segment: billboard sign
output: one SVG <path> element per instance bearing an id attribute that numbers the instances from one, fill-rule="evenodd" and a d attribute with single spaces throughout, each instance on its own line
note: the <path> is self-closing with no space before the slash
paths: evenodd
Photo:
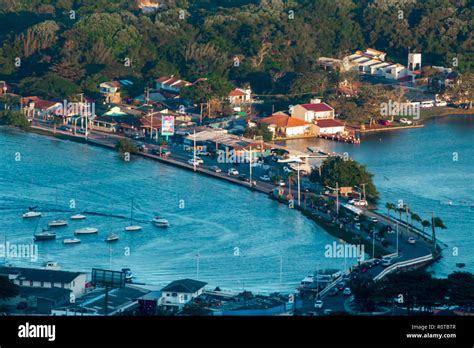
<path id="1" fill-rule="evenodd" d="M 161 134 L 165 136 L 170 136 L 174 135 L 175 122 L 174 117 L 175 116 L 164 116 L 166 115 L 162 116 L 162 125 Z"/>
<path id="2" fill-rule="evenodd" d="M 91 283 L 95 286 L 109 286 L 115 288 L 123 288 L 125 285 L 125 273 L 123 272 L 107 270 L 92 268 L 92 276 Z"/>

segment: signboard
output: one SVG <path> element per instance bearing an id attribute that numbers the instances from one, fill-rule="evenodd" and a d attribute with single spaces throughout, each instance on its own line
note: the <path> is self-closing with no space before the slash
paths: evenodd
<path id="1" fill-rule="evenodd" d="M 92 268 L 92 276 L 91 283 L 95 286 L 105 286 L 117 288 L 123 288 L 125 285 L 125 273 L 120 271 L 115 271 Z"/>
<path id="2" fill-rule="evenodd" d="M 174 117 L 175 116 L 162 116 L 162 125 L 161 134 L 165 136 L 170 136 L 174 135 L 175 122 Z"/>

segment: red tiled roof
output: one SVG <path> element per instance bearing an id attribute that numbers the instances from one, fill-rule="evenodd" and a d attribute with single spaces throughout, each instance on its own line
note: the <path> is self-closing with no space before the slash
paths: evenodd
<path id="1" fill-rule="evenodd" d="M 242 90 L 237 88 L 237 89 L 232 90 L 229 94 L 229 96 L 233 97 L 234 96 L 244 96 L 247 94 Z"/>
<path id="2" fill-rule="evenodd" d="M 275 114 L 271 116 L 266 118 L 261 119 L 260 122 L 270 125 L 271 124 L 275 125 L 278 127 L 296 127 L 309 125 L 310 123 L 303 121 L 303 120 L 292 117 L 290 117 L 284 114 Z"/>
<path id="3" fill-rule="evenodd" d="M 336 120 L 332 119 L 323 119 L 325 120 L 320 120 L 316 121 L 317 126 L 321 128 L 339 127 L 344 126 L 342 123 Z"/>
<path id="4" fill-rule="evenodd" d="M 305 109 L 309 111 L 320 112 L 325 112 L 334 110 L 334 109 L 325 103 L 318 103 L 316 104 L 302 104 L 301 106 L 305 108 Z"/>

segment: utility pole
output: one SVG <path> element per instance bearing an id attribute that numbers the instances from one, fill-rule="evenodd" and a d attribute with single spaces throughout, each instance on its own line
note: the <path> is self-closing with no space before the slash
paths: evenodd
<path id="1" fill-rule="evenodd" d="M 301 195 L 300 184 L 300 164 L 298 161 L 297 174 L 297 185 L 298 201 L 298 206 L 302 205 L 301 204 L 300 200 Z"/>
<path id="2" fill-rule="evenodd" d="M 397 220 L 396 225 L 396 244 L 397 256 L 399 256 L 399 224 Z"/>
<path id="3" fill-rule="evenodd" d="M 202 125 L 203 109 L 203 103 L 200 103 L 200 125 Z"/>
<path id="4" fill-rule="evenodd" d="M 193 161 L 194 171 L 196 171 L 196 133 L 194 128 L 193 138 L 194 142 L 193 146 L 194 144 L 193 157 Z"/>
<path id="5" fill-rule="evenodd" d="M 249 168 L 249 181 L 250 187 L 254 186 L 252 184 L 252 156 L 253 158 L 252 153 L 253 155 L 252 151 L 252 147 L 250 145 L 250 151 Z"/>
<path id="6" fill-rule="evenodd" d="M 153 116 L 149 111 L 148 114 L 150 117 L 150 140 L 154 139 L 153 138 Z"/>
<path id="7" fill-rule="evenodd" d="M 339 216 L 339 186 L 337 181 L 336 184 L 336 215 Z"/>
<path id="8" fill-rule="evenodd" d="M 366 191 L 365 189 L 366 183 L 361 183 L 363 184 L 359 184 L 363 187 L 363 191 L 364 201 L 366 201 Z"/>

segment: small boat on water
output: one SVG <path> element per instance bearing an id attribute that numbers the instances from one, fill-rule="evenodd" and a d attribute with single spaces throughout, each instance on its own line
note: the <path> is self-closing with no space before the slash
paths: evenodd
<path id="1" fill-rule="evenodd" d="M 51 227 L 58 227 L 65 226 L 69 223 L 65 220 L 55 220 L 48 222 L 48 226 Z"/>
<path id="2" fill-rule="evenodd" d="M 77 244 L 81 243 L 81 240 L 77 238 L 72 238 L 68 239 L 65 239 L 63 240 L 63 244 Z"/>
<path id="3" fill-rule="evenodd" d="M 152 220 L 152 223 L 159 227 L 169 227 L 169 221 L 163 218 L 157 217 Z"/>
<path id="4" fill-rule="evenodd" d="M 138 231 L 142 230 L 142 226 L 137 225 L 133 225 L 133 209 L 134 201 L 132 197 L 131 205 L 130 222 L 130 226 L 125 227 L 125 231 L 134 232 L 134 231 Z"/>
<path id="5" fill-rule="evenodd" d="M 30 218 L 41 217 L 42 215 L 42 213 L 40 212 L 33 211 L 29 211 L 22 214 L 23 219 L 24 218 Z"/>
<path id="6" fill-rule="evenodd" d="M 51 231 L 45 230 L 41 231 L 43 232 L 38 232 L 34 234 L 34 237 L 35 241 L 41 241 L 52 240 L 56 239 L 56 233 Z"/>
<path id="7" fill-rule="evenodd" d="M 456 263 L 456 266 L 459 268 L 464 268 L 465 267 L 465 263 Z"/>
<path id="8" fill-rule="evenodd" d="M 125 275 L 125 281 L 127 282 L 131 282 L 133 278 L 133 275 L 130 269 L 131 268 L 123 268 L 122 271 Z"/>
<path id="9" fill-rule="evenodd" d="M 85 228 L 79 229 L 75 231 L 75 234 L 93 234 L 98 233 L 98 229 L 96 228 L 87 227 Z"/>
<path id="10" fill-rule="evenodd" d="M 125 231 L 133 232 L 134 231 L 139 231 L 143 229 L 142 226 L 134 225 L 129 226 L 125 227 Z"/>
<path id="11" fill-rule="evenodd" d="M 114 233 L 110 233 L 105 240 L 107 242 L 111 242 L 118 241 L 119 239 L 119 238 L 118 234 Z"/>
<path id="12" fill-rule="evenodd" d="M 76 214 L 70 217 L 71 220 L 81 220 L 86 219 L 86 216 L 84 215 L 78 214 Z"/>
<path id="13" fill-rule="evenodd" d="M 44 262 L 42 267 L 43 269 L 52 270 L 60 270 L 60 266 L 59 266 L 58 262 L 52 261 L 46 261 L 48 262 Z"/>

